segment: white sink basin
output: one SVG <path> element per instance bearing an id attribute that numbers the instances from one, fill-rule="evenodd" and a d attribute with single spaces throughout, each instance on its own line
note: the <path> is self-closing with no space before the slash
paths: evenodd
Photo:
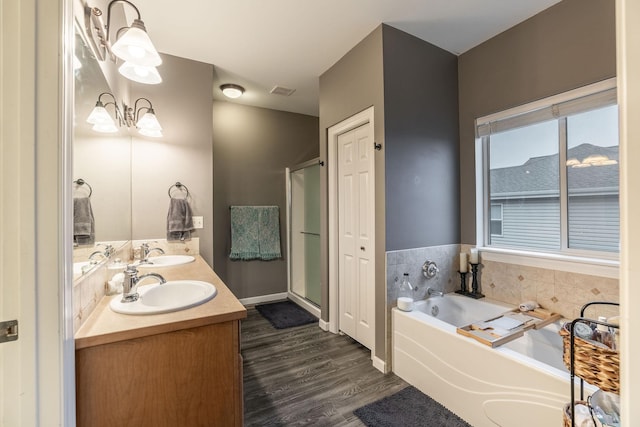
<path id="1" fill-rule="evenodd" d="M 166 267 L 180 265 L 190 263 L 196 259 L 192 256 L 184 255 L 161 255 L 161 256 L 148 257 L 149 263 L 145 263 L 137 265 L 138 268 L 151 268 Z"/>
<path id="2" fill-rule="evenodd" d="M 84 274 L 93 269 L 97 264 L 96 262 L 88 261 L 85 261 L 81 262 L 77 262 L 73 263 L 73 275 L 75 276 Z"/>
<path id="3" fill-rule="evenodd" d="M 182 310 L 196 306 L 211 300 L 217 294 L 217 290 L 213 284 L 207 282 L 191 280 L 177 280 L 173 281 L 169 281 L 164 284 L 152 284 L 138 287 L 139 300 L 133 302 L 121 303 L 122 296 L 121 294 L 114 296 L 110 303 L 110 308 L 117 313 L 136 315 L 158 314 Z"/>

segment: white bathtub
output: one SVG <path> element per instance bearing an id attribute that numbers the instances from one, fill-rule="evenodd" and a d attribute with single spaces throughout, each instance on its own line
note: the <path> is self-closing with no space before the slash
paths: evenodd
<path id="1" fill-rule="evenodd" d="M 438 401 L 474 426 L 533 427 L 562 425 L 562 406 L 570 400 L 569 375 L 562 361 L 562 341 L 557 332 L 561 324 L 552 324 L 540 330 L 527 331 L 523 337 L 494 349 L 455 332 L 457 326 L 462 326 L 498 315 L 514 307 L 488 300 L 476 300 L 455 294 L 448 294 L 443 297 L 430 298 L 416 303 L 414 311 L 408 313 L 393 309 L 393 372 Z"/>

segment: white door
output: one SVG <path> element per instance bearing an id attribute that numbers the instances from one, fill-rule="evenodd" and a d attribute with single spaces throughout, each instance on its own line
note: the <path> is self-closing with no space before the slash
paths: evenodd
<path id="1" fill-rule="evenodd" d="M 338 257 L 340 324 L 340 330 L 372 350 L 374 343 L 374 241 L 373 237 L 374 217 L 374 184 L 373 180 L 374 160 L 374 151 L 370 123 L 365 124 L 339 135 L 337 139 L 338 163 Z"/>

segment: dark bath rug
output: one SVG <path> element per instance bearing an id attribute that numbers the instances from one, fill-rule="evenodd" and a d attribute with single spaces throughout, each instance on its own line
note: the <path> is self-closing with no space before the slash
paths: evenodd
<path id="1" fill-rule="evenodd" d="M 401 391 L 355 410 L 354 413 L 367 427 L 473 427 L 442 405 L 412 386 L 409 386 Z"/>
<path id="2" fill-rule="evenodd" d="M 264 317 L 277 329 L 281 329 L 299 326 L 319 321 L 318 319 L 294 303 L 288 300 L 286 301 L 257 305 L 255 307 L 258 312 Z"/>

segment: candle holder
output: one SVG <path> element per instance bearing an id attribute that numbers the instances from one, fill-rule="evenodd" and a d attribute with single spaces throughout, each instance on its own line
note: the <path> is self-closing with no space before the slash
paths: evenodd
<path id="1" fill-rule="evenodd" d="M 454 292 L 460 294 L 465 295 L 469 295 L 469 293 L 467 289 L 467 283 L 466 278 L 467 272 L 457 271 L 460 275 L 461 280 L 460 289 Z"/>
<path id="2" fill-rule="evenodd" d="M 484 297 L 484 295 L 478 291 L 478 285 L 479 287 L 478 278 L 478 267 L 479 263 L 471 263 L 472 275 L 472 285 L 471 292 L 467 295 L 475 299 L 479 299 Z"/>

